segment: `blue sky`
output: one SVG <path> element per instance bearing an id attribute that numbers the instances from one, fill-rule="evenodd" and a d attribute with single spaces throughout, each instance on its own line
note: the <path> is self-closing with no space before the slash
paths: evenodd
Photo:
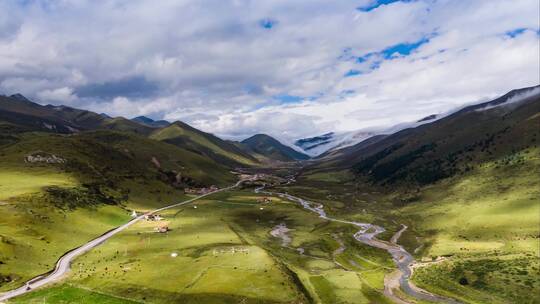
<path id="1" fill-rule="evenodd" d="M 378 0 L 374 1 L 371 1 L 364 5 L 357 7 L 358 10 L 364 12 L 368 12 L 378 8 L 382 5 L 386 5 L 397 2 L 409 2 L 407 1 L 401 0 L 403 1 L 397 0 Z"/>
<path id="2" fill-rule="evenodd" d="M 264 18 L 259 21 L 259 25 L 263 28 L 266 29 L 270 29 L 277 25 L 278 21 L 268 18 Z"/>
<path id="3" fill-rule="evenodd" d="M 405 42 L 394 45 L 387 48 L 381 51 L 381 53 L 385 59 L 390 59 L 392 56 L 397 55 L 410 55 L 413 51 L 417 49 L 422 45 L 429 42 L 429 39 L 427 35 L 419 40 L 414 42 Z"/>
<path id="4" fill-rule="evenodd" d="M 323 0 L 272 1 L 234 0 L 161 1 L 91 0 L 0 0 L 0 94 L 20 93 L 40 103 L 60 104 L 129 117 L 144 115 L 157 119 L 182 120 L 194 126 L 227 138 L 241 139 L 255 133 L 267 133 L 286 140 L 338 131 L 385 126 L 414 120 L 468 103 L 493 97 L 515 88 L 539 84 L 539 53 L 538 0 L 483 0 L 471 1 L 449 0 L 386 1 L 358 0 L 329 1 Z"/>
<path id="5" fill-rule="evenodd" d="M 506 32 L 506 36 L 507 34 L 510 38 L 514 38 L 519 35 L 523 33 L 528 29 L 526 28 L 518 28 Z"/>
<path id="6" fill-rule="evenodd" d="M 276 95 L 272 97 L 279 102 L 281 104 L 288 104 L 299 103 L 303 101 L 304 99 L 304 98 L 300 96 L 295 96 L 286 94 L 282 94 L 280 95 Z"/>

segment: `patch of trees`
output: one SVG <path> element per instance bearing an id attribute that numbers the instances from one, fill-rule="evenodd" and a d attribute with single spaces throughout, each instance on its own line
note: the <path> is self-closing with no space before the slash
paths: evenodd
<path id="1" fill-rule="evenodd" d="M 391 183 L 393 181 L 392 176 L 393 174 L 402 168 L 408 167 L 410 165 L 417 159 L 421 157 L 425 153 L 434 149 L 435 149 L 436 145 L 434 142 L 429 144 L 423 145 L 417 149 L 397 157 L 389 161 L 383 163 L 373 168 L 372 173 L 373 178 L 377 181 L 380 181 L 386 179 L 390 179 Z"/>
<path id="2" fill-rule="evenodd" d="M 158 170 L 158 179 L 176 188 L 182 189 L 188 187 L 202 187 L 203 185 L 199 183 L 190 177 L 182 174 L 182 173 L 175 170 L 164 170 L 160 168 Z"/>
<path id="3" fill-rule="evenodd" d="M 372 168 L 376 166 L 377 163 L 386 157 L 399 149 L 405 145 L 403 143 L 399 143 L 393 145 L 378 152 L 362 160 L 353 166 L 353 170 L 357 173 L 368 173 Z"/>
<path id="4" fill-rule="evenodd" d="M 117 205 L 128 199 L 128 192 L 121 189 L 114 189 L 106 185 L 95 183 L 91 184 L 84 184 L 81 186 L 70 188 L 64 188 L 56 186 L 45 187 L 45 193 L 42 198 L 45 201 L 61 209 L 73 210 L 79 207 L 90 207 L 102 204 Z"/>
<path id="5" fill-rule="evenodd" d="M 381 161 L 404 145 L 402 144 L 397 144 L 387 148 L 359 162 L 353 169 L 356 174 L 363 174 L 367 176 L 374 182 L 387 185 L 395 183 L 401 180 L 406 180 L 414 182 L 420 185 L 429 184 L 450 176 L 456 172 L 455 166 L 444 161 L 440 160 L 435 160 L 429 161 L 425 159 L 419 162 L 415 162 L 419 159 L 424 158 L 427 153 L 434 151 L 437 147 L 437 143 L 431 143 L 420 146 L 418 149 L 413 150 L 387 161 Z M 448 158 L 452 163 L 455 162 L 456 156 L 453 155 Z"/>

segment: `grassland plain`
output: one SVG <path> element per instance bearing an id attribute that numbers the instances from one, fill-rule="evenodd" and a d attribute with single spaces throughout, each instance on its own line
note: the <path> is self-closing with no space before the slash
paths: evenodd
<path id="1" fill-rule="evenodd" d="M 392 269 L 392 262 L 386 253 L 360 244 L 352 239 L 353 227 L 323 220 L 293 203 L 272 197 L 272 202 L 264 204 L 257 203 L 257 196 L 249 190 L 217 194 L 207 199 L 196 202 L 191 205 L 163 212 L 164 220 L 141 222 L 116 236 L 95 250 L 77 259 L 66 285 L 60 285 L 17 299 L 14 303 L 33 303 L 41 300 L 48 304 L 61 297 L 76 297 L 90 291 L 100 296 L 105 296 L 112 303 L 126 299 L 137 302 L 164 303 L 177 302 L 192 303 L 305 303 L 312 301 L 319 303 L 386 303 L 382 293 L 384 275 Z M 291 244 L 284 247 L 280 239 L 272 236 L 268 233 L 282 222 L 290 229 Z M 170 231 L 162 234 L 155 232 L 155 227 L 167 225 Z"/>
<path id="2" fill-rule="evenodd" d="M 97 303 L 104 304 L 131 304 L 140 303 L 134 301 L 100 293 L 81 288 L 80 288 L 65 284 L 35 291 L 31 293 L 23 295 L 17 298 L 10 300 L 10 303 L 45 304 L 43 303 L 68 304 L 74 303 L 83 304 L 93 304 Z"/>

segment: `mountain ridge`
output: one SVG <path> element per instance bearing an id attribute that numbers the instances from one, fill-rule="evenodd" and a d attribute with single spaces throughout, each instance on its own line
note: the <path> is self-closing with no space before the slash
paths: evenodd
<path id="1" fill-rule="evenodd" d="M 507 148 L 522 149 L 535 143 L 538 136 L 540 121 L 540 85 L 511 91 L 497 98 L 483 103 L 467 106 L 434 121 L 411 128 L 407 128 L 391 134 L 372 138 L 358 144 L 324 156 L 312 167 L 343 169 L 350 168 L 356 175 L 367 177 L 373 182 L 390 185 L 398 181 L 408 181 L 423 184 L 429 183 L 469 170 L 469 163 L 485 161 L 510 153 Z"/>
<path id="2" fill-rule="evenodd" d="M 156 127 L 156 128 L 169 126 L 171 123 L 165 120 L 154 120 L 145 116 L 138 116 L 131 119 L 131 120 L 135 122 L 147 125 L 152 127 Z"/>
<path id="3" fill-rule="evenodd" d="M 290 147 L 281 143 L 281 142 L 274 138 L 268 135 L 264 134 L 256 134 L 239 142 L 244 145 L 256 153 L 267 157 L 271 159 L 282 161 L 292 161 L 305 160 L 310 159 L 308 155 L 301 153 Z"/>

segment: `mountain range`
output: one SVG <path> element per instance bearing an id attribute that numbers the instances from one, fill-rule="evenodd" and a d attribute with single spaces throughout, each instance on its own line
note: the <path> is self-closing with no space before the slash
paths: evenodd
<path id="1" fill-rule="evenodd" d="M 475 164 L 497 159 L 536 145 L 540 134 L 540 86 L 517 89 L 491 101 L 468 106 L 428 121 L 420 121 L 419 125 L 388 134 L 375 135 L 357 144 L 337 150 L 331 150 L 324 153 L 311 165 L 311 170 L 339 170 L 351 168 L 356 175 L 380 184 L 411 183 L 423 185 L 432 183 L 455 174 L 466 172 Z"/>
<path id="2" fill-rule="evenodd" d="M 105 130 L 127 132 L 167 143 L 211 159 L 231 167 L 256 165 L 263 162 L 280 161 L 288 161 L 305 159 L 308 157 L 285 146 L 275 139 L 261 134 L 241 142 L 235 142 L 227 141 L 178 121 L 172 123 L 162 120 L 155 121 L 147 117 L 141 116 L 130 119 L 119 117 L 112 118 L 106 115 L 65 106 L 43 105 L 33 102 L 20 94 L 8 96 L 0 96 L 0 120 L 5 128 L 9 128 L 14 132 L 38 131 L 62 134 L 74 134 L 88 131 Z"/>
<path id="3" fill-rule="evenodd" d="M 340 132 L 330 132 L 322 135 L 295 140 L 294 145 L 301 149 L 305 153 L 315 158 L 323 157 L 329 154 L 332 154 L 341 149 L 353 146 L 362 142 L 367 139 L 376 140 L 374 137 L 380 138 L 382 136 L 389 135 L 407 129 L 419 127 L 425 124 L 429 124 L 454 114 L 475 110 L 486 109 L 504 104 L 508 105 L 531 96 L 536 96 L 540 91 L 538 87 L 525 88 L 514 90 L 494 100 L 486 102 L 460 107 L 445 113 L 433 114 L 414 122 L 405 122 L 386 128 L 380 128 L 376 131 L 372 129 L 361 129 L 356 131 Z"/>
<path id="4" fill-rule="evenodd" d="M 312 158 L 324 160 L 317 162 L 327 166 L 331 165 L 342 166 L 352 163 L 356 163 L 372 154 L 382 155 L 388 153 L 385 158 L 390 156 L 390 150 L 402 150 L 397 148 L 405 139 L 414 137 L 416 142 L 423 142 L 422 149 L 427 150 L 432 146 L 442 147 L 442 143 L 435 143 L 426 139 L 418 139 L 420 133 L 423 137 L 432 132 L 438 135 L 450 128 L 457 134 L 467 136 L 482 128 L 502 130 L 517 127 L 508 123 L 514 115 L 513 110 L 520 105 L 538 97 L 540 91 L 539 87 L 531 87 L 512 91 L 492 101 L 467 106 L 445 114 L 432 115 L 413 123 L 400 124 L 379 132 L 361 130 L 349 132 L 332 132 L 309 138 L 300 139 L 294 142 L 295 149 L 282 143 L 270 136 L 263 134 L 257 134 L 240 142 L 223 140 L 216 136 L 199 130 L 179 121 L 171 122 L 161 120 L 156 121 L 144 116 L 136 117 L 130 120 L 122 117 L 112 117 L 66 106 L 40 105 L 31 101 L 22 95 L 0 96 L 0 118 L 3 127 L 14 133 L 37 131 L 65 134 L 70 134 L 88 131 L 104 130 L 126 132 L 166 143 L 202 156 L 230 167 L 241 166 L 251 166 L 267 162 L 279 161 L 283 162 L 301 160 Z M 469 128 L 459 133 L 460 127 L 453 125 L 459 122 L 464 125 L 493 124 L 493 126 Z M 416 151 L 411 158 L 415 159 L 424 152 Z M 454 155 L 448 152 L 444 155 L 453 159 Z M 364 167 L 360 165 L 356 168 L 361 172 Z M 4 136 L 3 141 L 8 141 L 8 136 Z M 443 142 L 451 142 L 447 137 Z M 438 130 L 444 125 L 444 131 Z M 469 149 L 467 145 L 461 149 Z M 452 142 L 452 147 L 458 146 Z"/>

